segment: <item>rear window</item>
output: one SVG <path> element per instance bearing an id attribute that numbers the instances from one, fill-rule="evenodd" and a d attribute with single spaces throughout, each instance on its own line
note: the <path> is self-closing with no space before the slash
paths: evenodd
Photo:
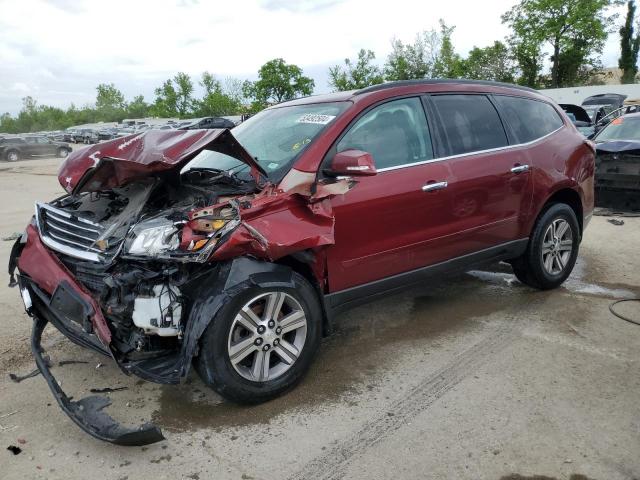
<path id="1" fill-rule="evenodd" d="M 496 96 L 495 98 L 499 106 L 515 137 L 516 143 L 526 143 L 542 137 L 556 130 L 562 126 L 563 122 L 559 114 L 551 105 L 541 101 L 534 100 L 517 97 L 501 96 Z"/>
<path id="2" fill-rule="evenodd" d="M 448 147 L 447 155 L 455 155 L 503 147 L 508 144 L 505 132 L 496 110 L 488 98 L 483 95 L 459 95 L 435 95 L 431 97 L 436 109 L 445 134 Z"/>

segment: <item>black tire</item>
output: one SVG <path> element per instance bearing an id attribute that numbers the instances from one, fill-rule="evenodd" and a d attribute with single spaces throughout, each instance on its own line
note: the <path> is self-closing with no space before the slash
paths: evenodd
<path id="1" fill-rule="evenodd" d="M 70 153 L 69 149 L 62 147 L 63 148 L 59 148 L 57 152 L 57 156 L 60 158 L 66 158 L 69 154 Z"/>
<path id="2" fill-rule="evenodd" d="M 269 288 L 250 286 L 241 291 L 221 308 L 212 320 L 200 339 L 200 352 L 195 361 L 195 367 L 204 382 L 226 399 L 241 404 L 255 404 L 265 402 L 282 394 L 295 386 L 308 370 L 319 347 L 322 333 L 322 319 L 321 308 L 315 290 L 303 276 L 293 272 L 294 288 L 279 287 Z M 228 344 L 235 317 L 241 309 L 256 296 L 274 291 L 286 293 L 295 299 L 303 309 L 307 322 L 306 334 L 304 343 L 297 359 L 285 372 L 273 379 L 260 382 L 249 380 L 238 373 L 231 362 Z"/>
<path id="3" fill-rule="evenodd" d="M 580 240 L 580 228 L 575 213 L 571 207 L 563 203 L 556 203 L 548 207 L 540 216 L 536 222 L 529 240 L 526 252 L 520 258 L 510 261 L 517 279 L 527 285 L 542 290 L 547 290 L 557 288 L 568 278 L 572 271 L 578 255 Z M 570 253 L 560 268 L 560 259 L 558 265 L 552 260 L 551 270 L 557 269 L 557 272 L 550 272 L 543 262 L 543 242 L 553 222 L 561 222 L 565 220 L 571 233 L 572 244 Z M 558 241 L 554 248 L 559 248 L 558 244 L 563 243 Z M 562 255 L 559 251 L 557 255 Z"/>
<path id="4" fill-rule="evenodd" d="M 6 161 L 10 162 L 14 162 L 20 160 L 21 156 L 19 151 L 15 150 L 10 150 L 6 152 L 5 157 Z"/>

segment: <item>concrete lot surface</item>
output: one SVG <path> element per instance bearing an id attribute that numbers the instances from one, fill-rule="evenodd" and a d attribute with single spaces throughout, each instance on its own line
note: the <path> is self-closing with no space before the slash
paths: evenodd
<path id="1" fill-rule="evenodd" d="M 123 422 L 138 423 L 151 419 L 162 427 L 168 440 L 148 447 L 119 447 L 96 441 L 83 432 L 60 411 L 41 375 L 17 384 L 8 379 L 8 372 L 25 373 L 35 368 L 27 347 L 31 321 L 24 313 L 17 289 L 8 289 L 6 276 L 0 287 L 0 479 L 339 479 L 555 479 L 626 480 L 640 477 L 640 327 L 614 317 L 607 308 L 613 299 L 640 297 L 640 218 L 625 218 L 624 226 L 613 226 L 603 217 L 595 217 L 587 230 L 577 268 L 563 288 L 548 292 L 534 291 L 517 282 L 506 264 L 420 287 L 340 315 L 337 334 L 325 340 L 311 372 L 296 390 L 267 404 L 248 408 L 231 405 L 212 392 L 193 374 L 183 386 L 160 386 L 122 375 L 109 360 L 74 346 L 49 327 L 44 344 L 56 365 L 53 370 L 66 392 L 76 398 L 88 395 L 90 388 L 128 387 L 108 395 L 114 400 L 108 412 Z M 23 231 L 36 199 L 47 200 L 63 192 L 55 177 L 59 159 L 0 163 L 0 237 Z M 12 241 L 0 241 L 0 264 L 6 265 Z M 619 308 L 640 321 L 638 303 Z M 61 360 L 80 360 L 88 363 L 56 366 Z M 18 456 L 4 449 L 11 444 L 23 449 Z"/>

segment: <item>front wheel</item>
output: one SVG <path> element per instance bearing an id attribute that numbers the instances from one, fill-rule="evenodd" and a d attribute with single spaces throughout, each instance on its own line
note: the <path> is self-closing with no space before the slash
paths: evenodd
<path id="1" fill-rule="evenodd" d="M 516 276 L 520 281 L 532 287 L 544 290 L 556 288 L 562 284 L 571 273 L 577 259 L 580 240 L 580 230 L 576 216 L 572 208 L 565 204 L 558 203 L 553 205 L 546 210 L 536 222 L 525 255 L 511 262 Z"/>
<path id="2" fill-rule="evenodd" d="M 321 333 L 321 309 L 314 289 L 304 278 L 294 272 L 293 277 L 295 288 L 280 287 L 266 288 L 250 286 L 240 292 L 216 314 L 202 336 L 200 353 L 196 360 L 196 367 L 204 382 L 225 398 L 238 403 L 249 404 L 264 402 L 280 395 L 299 382 L 310 366 L 320 343 Z"/>
<path id="3" fill-rule="evenodd" d="M 6 160 L 10 162 L 15 162 L 19 160 L 20 160 L 20 154 L 18 151 L 14 150 L 10 150 L 10 151 L 6 153 Z"/>
<path id="4" fill-rule="evenodd" d="M 68 156 L 69 152 L 70 151 L 66 148 L 59 148 L 57 152 L 57 156 L 60 158 L 64 158 Z"/>

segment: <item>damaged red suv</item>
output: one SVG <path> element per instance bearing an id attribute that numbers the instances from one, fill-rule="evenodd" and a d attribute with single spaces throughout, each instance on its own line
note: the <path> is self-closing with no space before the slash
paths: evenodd
<path id="1" fill-rule="evenodd" d="M 19 285 L 27 312 L 33 317 L 32 349 L 38 366 L 63 410 L 83 429 L 98 438 L 120 444 L 138 445 L 163 439 L 160 430 L 149 423 L 137 428 L 122 427 L 102 411 L 110 400 L 96 395 L 76 401 L 66 396 L 50 372 L 40 344 L 42 331 L 49 322 L 74 342 L 112 357 L 122 371 L 156 383 L 179 383 L 193 364 L 205 383 L 230 401 L 255 404 L 273 398 L 295 385 L 309 368 L 323 335 L 330 332 L 336 312 L 443 274 L 501 260 L 510 262 L 519 280 L 540 290 L 557 287 L 568 277 L 575 263 L 582 235 L 593 211 L 594 151 L 555 104 L 531 89 L 487 82 L 432 80 L 389 83 L 356 91 L 304 98 L 268 108 L 232 130 L 149 131 L 91 146 L 70 155 L 60 169 L 59 180 L 68 193 L 50 202 L 37 204 L 34 218 L 12 250 L 9 268 L 12 282 Z"/>

